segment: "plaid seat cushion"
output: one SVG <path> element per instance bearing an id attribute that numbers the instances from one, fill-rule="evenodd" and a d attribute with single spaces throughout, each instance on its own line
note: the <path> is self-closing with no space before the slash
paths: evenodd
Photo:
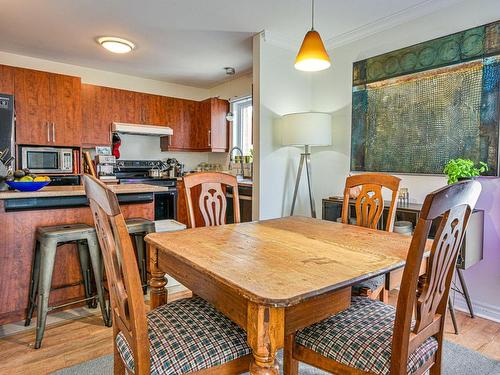
<path id="1" fill-rule="evenodd" d="M 381 275 L 374 277 L 364 281 L 357 284 L 352 287 L 353 294 L 359 294 L 362 288 L 366 288 L 372 290 L 370 291 L 374 291 L 385 283 L 385 275 Z"/>
<path id="2" fill-rule="evenodd" d="M 199 297 L 175 301 L 148 312 L 148 328 L 150 347 L 151 374 L 182 374 L 217 366 L 251 353 L 251 349 L 246 344 L 246 333 L 234 323 L 216 310 L 213 306 Z M 131 349 L 122 333 L 116 336 L 116 342 L 121 356 L 128 369 L 134 372 L 134 361 Z"/>
<path id="3" fill-rule="evenodd" d="M 353 297 L 349 308 L 331 317 L 298 332 L 296 336 L 296 343 L 312 350 L 326 357 L 351 367 L 357 368 L 363 371 L 384 375 L 390 373 L 391 348 L 395 315 L 395 308 L 381 302 L 362 297 Z M 430 337 L 415 350 L 409 357 L 407 369 L 407 374 L 414 374 L 430 358 L 437 352 L 438 344 L 434 337 Z"/>

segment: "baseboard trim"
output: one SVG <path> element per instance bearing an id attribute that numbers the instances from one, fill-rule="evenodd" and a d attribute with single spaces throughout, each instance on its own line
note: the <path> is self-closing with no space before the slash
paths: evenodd
<path id="1" fill-rule="evenodd" d="M 500 323 L 500 307 L 482 302 L 472 300 L 472 303 L 475 316 L 476 316 L 499 323 Z M 461 295 L 457 293 L 454 297 L 454 305 L 455 309 L 464 312 L 468 314 L 469 312 L 466 301 Z"/>

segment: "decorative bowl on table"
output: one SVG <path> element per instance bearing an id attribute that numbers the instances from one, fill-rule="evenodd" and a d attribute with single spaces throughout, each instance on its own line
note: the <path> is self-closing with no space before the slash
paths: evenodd
<path id="1" fill-rule="evenodd" d="M 19 191 L 24 192 L 30 192 L 37 191 L 41 189 L 50 183 L 50 180 L 46 181 L 34 181 L 30 182 L 14 181 L 6 181 L 6 184 L 10 187 Z"/>

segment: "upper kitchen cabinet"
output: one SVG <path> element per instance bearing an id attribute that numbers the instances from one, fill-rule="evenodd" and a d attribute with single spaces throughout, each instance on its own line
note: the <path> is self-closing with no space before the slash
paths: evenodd
<path id="1" fill-rule="evenodd" d="M 171 98 L 169 98 L 171 105 L 167 106 L 168 124 L 173 130 L 173 135 L 169 137 L 162 137 L 161 144 L 162 151 L 198 151 L 227 152 L 228 148 L 228 127 L 226 119 L 226 115 L 229 109 L 229 105 L 228 101 L 215 98 L 210 98 L 200 102 Z"/>
<path id="2" fill-rule="evenodd" d="M 81 78 L 57 74 L 51 74 L 49 82 L 50 84 L 50 106 L 52 126 L 52 144 L 64 146 L 81 146 L 82 119 L 81 100 Z"/>
<path id="3" fill-rule="evenodd" d="M 163 126 L 167 126 L 167 109 L 165 101 L 163 96 L 150 94 L 140 94 L 140 105 L 141 111 L 140 115 L 141 119 L 141 124 Z"/>
<path id="4" fill-rule="evenodd" d="M 101 145 L 111 145 L 111 125 L 114 120 L 113 110 L 114 96 L 114 89 L 106 87 L 98 86 L 87 84 L 82 84 L 82 90 L 81 94 L 82 100 L 82 113 L 83 119 L 82 144 L 87 147 Z"/>
<path id="5" fill-rule="evenodd" d="M 167 119 L 167 113 L 163 96 L 136 92 L 118 89 L 114 89 L 114 121 L 118 122 L 161 126 L 166 125 Z"/>
<path id="6" fill-rule="evenodd" d="M 198 102 L 190 100 L 168 97 L 164 97 L 164 101 L 167 115 L 166 125 L 173 129 L 173 135 L 171 136 L 161 138 L 161 147 L 162 151 L 195 151 L 197 146 L 193 132 L 193 128 L 199 123 L 197 116 L 198 116 Z"/>
<path id="7" fill-rule="evenodd" d="M 141 93 L 125 90 L 117 89 L 113 89 L 113 121 L 117 122 L 138 124 L 142 123 Z"/>
<path id="8" fill-rule="evenodd" d="M 19 144 L 32 144 L 47 145 L 52 144 L 51 132 L 50 109 L 50 82 L 49 73 L 27 69 L 15 68 L 15 99 L 16 121 L 16 142 Z"/>
<path id="9" fill-rule="evenodd" d="M 79 146 L 81 142 L 81 106 L 80 97 L 81 83 L 80 78 L 20 68 L 15 68 L 14 76 L 15 80 L 14 88 L 16 115 L 16 143 L 22 144 L 73 146 Z"/>
<path id="10" fill-rule="evenodd" d="M 229 111 L 229 103 L 227 100 L 223 100 L 216 98 L 210 98 L 210 105 L 210 142 L 209 147 L 212 152 L 228 152 L 228 123 L 226 119 L 226 116 Z"/>
<path id="11" fill-rule="evenodd" d="M 14 84 L 15 78 L 14 72 L 15 74 L 15 68 L 9 66 L 1 65 L 0 66 L 0 93 L 5 94 L 14 94 Z"/>

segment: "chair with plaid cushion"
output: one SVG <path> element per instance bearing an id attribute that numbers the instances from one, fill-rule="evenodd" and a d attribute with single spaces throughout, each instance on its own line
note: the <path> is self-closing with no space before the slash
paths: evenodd
<path id="1" fill-rule="evenodd" d="M 382 194 L 382 188 L 388 189 L 391 193 L 391 200 L 389 206 L 384 230 L 392 232 L 394 224 L 396 211 L 396 199 L 401 179 L 391 175 L 376 173 L 367 173 L 347 177 L 345 186 L 342 213 L 342 223 L 349 224 L 349 202 L 351 198 L 355 199 L 355 213 L 356 225 L 373 229 L 377 229 L 379 222 L 382 217 L 384 209 L 384 200 Z M 388 291 L 385 287 L 385 275 L 380 275 L 353 286 L 353 295 L 359 295 L 381 300 L 386 303 L 388 302 Z"/>
<path id="2" fill-rule="evenodd" d="M 480 194 L 481 186 L 477 181 L 468 181 L 451 185 L 438 190 L 427 196 L 410 246 L 396 308 L 368 298 L 353 297 L 351 306 L 342 312 L 287 337 L 285 341 L 285 366 L 287 374 L 298 374 L 298 360 L 336 374 L 374 374 L 385 375 L 422 374 L 429 370 L 431 375 L 441 374 L 441 364 L 444 323 L 449 292 L 458 254 L 470 215 Z M 419 276 L 420 270 L 432 221 L 442 215 L 442 218 L 431 247 L 426 274 Z M 414 306 L 416 311 L 416 319 L 412 320 Z"/>
<path id="3" fill-rule="evenodd" d="M 139 273 L 132 243 L 116 196 L 111 189 L 93 177 L 85 174 L 84 181 L 85 189 L 90 205 L 105 265 L 111 299 L 111 311 L 113 319 L 114 341 L 114 374 L 130 373 L 143 375 L 152 374 L 164 374 L 173 375 L 189 373 L 212 374 L 239 374 L 249 370 L 251 350 L 247 345 L 245 332 L 203 299 L 196 297 L 173 302 L 153 310 L 146 315 Z"/>

